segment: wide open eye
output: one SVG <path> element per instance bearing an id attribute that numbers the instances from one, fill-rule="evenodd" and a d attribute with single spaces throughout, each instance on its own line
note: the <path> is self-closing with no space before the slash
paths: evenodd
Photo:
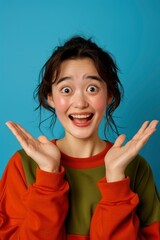
<path id="1" fill-rule="evenodd" d="M 61 89 L 61 92 L 65 94 L 68 94 L 72 92 L 72 89 L 69 87 L 65 87 Z"/>
<path id="2" fill-rule="evenodd" d="M 93 92 L 98 92 L 98 87 L 94 86 L 95 85 L 91 85 L 87 88 L 87 92 L 88 91 L 92 93 L 92 92 L 95 93 Z"/>

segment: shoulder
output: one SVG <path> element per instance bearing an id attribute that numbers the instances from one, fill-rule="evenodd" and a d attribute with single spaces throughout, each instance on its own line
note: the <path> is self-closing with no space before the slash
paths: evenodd
<path id="1" fill-rule="evenodd" d="M 24 171 L 22 163 L 22 160 L 20 155 L 18 151 L 16 152 L 15 152 L 8 162 L 1 179 L 0 184 L 0 200 L 4 192 L 8 189 L 7 191 L 11 190 L 12 191 L 16 189 L 24 189 L 27 187 L 25 174 Z"/>
<path id="2" fill-rule="evenodd" d="M 29 185 L 35 182 L 36 178 L 36 169 L 38 166 L 36 162 L 30 157 L 27 155 L 23 149 L 22 149 L 18 151 L 19 156 L 20 155 L 23 168 L 27 184 L 28 185 Z"/>
<path id="3" fill-rule="evenodd" d="M 140 171 L 142 175 L 146 170 L 150 170 L 150 167 L 148 163 L 145 158 L 144 159 L 141 155 L 137 155 L 133 160 L 128 166 L 126 170 L 127 174 L 128 173 L 134 172 L 131 170 L 135 169 L 133 170 L 136 171 L 137 174 L 137 171 Z"/>
<path id="4" fill-rule="evenodd" d="M 152 181 L 153 183 L 153 178 L 152 171 L 148 163 L 141 155 L 137 155 L 134 159 L 128 166 L 126 170 L 126 175 L 130 177 L 131 183 L 131 187 L 133 191 L 135 191 L 141 186 L 139 185 L 145 186 L 145 185 L 148 181 Z"/>
<path id="5" fill-rule="evenodd" d="M 156 188 L 153 176 L 152 171 L 148 163 L 142 156 L 138 155 L 137 155 L 135 159 L 130 163 L 126 170 L 126 175 L 130 177 L 130 185 L 133 192 L 137 193 L 139 197 L 139 204 L 137 208 L 137 213 L 140 219 L 141 226 L 144 226 L 152 224 L 154 222 L 160 221 L 160 206 L 159 195 Z"/>
<path id="6" fill-rule="evenodd" d="M 13 174 L 14 170 L 22 173 L 23 173 L 23 167 L 22 163 L 21 156 L 19 153 L 19 151 L 18 151 L 14 153 L 8 162 L 5 170 L 4 173 L 6 172 L 10 173 L 11 171 Z"/>
<path id="7" fill-rule="evenodd" d="M 29 157 L 25 152 L 23 149 L 21 149 L 16 152 L 15 152 L 8 162 L 5 170 L 2 176 L 2 181 L 12 181 L 13 178 L 22 179 L 23 183 L 24 181 L 26 185 L 32 184 L 31 183 L 35 182 L 36 176 L 36 171 L 37 165 L 34 160 Z"/>

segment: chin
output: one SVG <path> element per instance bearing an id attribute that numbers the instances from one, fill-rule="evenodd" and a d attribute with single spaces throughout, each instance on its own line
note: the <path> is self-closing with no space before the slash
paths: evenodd
<path id="1" fill-rule="evenodd" d="M 98 134 L 92 133 L 85 133 L 87 132 L 81 133 L 83 132 L 79 133 L 75 133 L 74 131 L 74 134 L 70 134 L 76 139 L 79 140 L 88 140 L 92 139 L 92 140 L 96 138 L 94 137 L 99 135 Z"/>

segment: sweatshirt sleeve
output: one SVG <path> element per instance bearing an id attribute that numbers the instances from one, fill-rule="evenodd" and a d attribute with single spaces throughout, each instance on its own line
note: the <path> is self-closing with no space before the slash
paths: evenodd
<path id="1" fill-rule="evenodd" d="M 64 170 L 62 166 L 60 172 L 56 173 L 50 173 L 43 171 L 38 168 L 36 170 L 36 182 L 28 186 L 27 185 L 24 172 L 21 161 L 20 153 L 16 153 L 9 162 L 7 167 L 2 177 L 0 185 L 0 240 L 17 240 L 21 239 L 26 240 L 30 239 L 35 240 L 45 240 L 43 239 L 52 240 L 65 240 L 65 224 L 64 224 L 68 209 L 68 183 L 64 179 Z"/>
<path id="2" fill-rule="evenodd" d="M 104 178 L 98 182 L 98 184 L 101 194 L 102 198 L 95 209 L 95 213 L 92 220 L 91 225 L 91 240 L 99 240 L 103 239 L 110 240 L 110 239 L 115 240 L 119 239 L 128 240 L 156 240 L 160 239 L 160 205 L 159 196 L 157 191 L 155 185 L 152 172 L 150 167 L 146 161 L 141 156 L 137 156 L 137 157 L 132 163 L 129 167 L 127 171 L 127 176 L 124 180 L 117 182 L 107 183 L 106 178 Z"/>
<path id="3" fill-rule="evenodd" d="M 139 220 L 136 214 L 135 215 L 137 204 L 138 206 L 139 200 L 138 195 L 132 192 L 130 188 L 130 180 L 128 177 L 123 180 L 117 182 L 107 183 L 106 178 L 104 178 L 98 182 L 98 185 L 102 196 L 101 200 L 97 206 L 94 213 L 91 224 L 90 231 L 91 240 L 100 240 L 104 239 L 108 240 L 112 239 L 113 240 L 121 239 L 126 240 L 130 239 L 131 240 L 137 240 L 139 225 Z"/>
<path id="4" fill-rule="evenodd" d="M 136 162 L 138 159 L 138 169 L 136 174 L 136 178 L 137 180 L 135 184 L 134 191 L 138 193 L 140 203 L 139 204 L 137 208 L 137 214 L 140 220 L 140 224 L 139 237 L 140 240 L 156 240 L 160 239 L 160 202 L 159 195 L 157 189 L 155 185 L 153 174 L 151 169 L 149 165 L 146 161 L 145 159 L 140 156 L 137 156 Z"/>

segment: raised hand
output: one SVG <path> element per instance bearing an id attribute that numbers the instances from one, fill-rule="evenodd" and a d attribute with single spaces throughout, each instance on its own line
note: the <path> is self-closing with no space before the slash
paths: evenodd
<path id="1" fill-rule="evenodd" d="M 57 172 L 59 171 L 60 159 L 60 152 L 57 146 L 48 140 L 45 136 L 41 136 L 37 139 L 36 139 L 29 133 L 17 123 L 9 122 L 5 123 L 15 136 L 27 154 L 28 155 L 37 163 L 40 168 L 41 169 L 48 172 Z"/>
<path id="2" fill-rule="evenodd" d="M 108 182 L 112 182 L 122 180 L 125 176 L 124 172 L 129 163 L 132 161 L 141 149 L 144 146 L 156 129 L 158 122 L 157 120 L 153 120 L 149 125 L 149 121 L 144 122 L 140 129 L 139 130 L 130 141 L 129 141 L 123 146 L 122 146 L 125 140 L 126 136 L 124 135 L 120 135 L 116 140 L 114 144 L 110 150 L 107 153 L 105 157 L 106 175 L 107 180 Z"/>

